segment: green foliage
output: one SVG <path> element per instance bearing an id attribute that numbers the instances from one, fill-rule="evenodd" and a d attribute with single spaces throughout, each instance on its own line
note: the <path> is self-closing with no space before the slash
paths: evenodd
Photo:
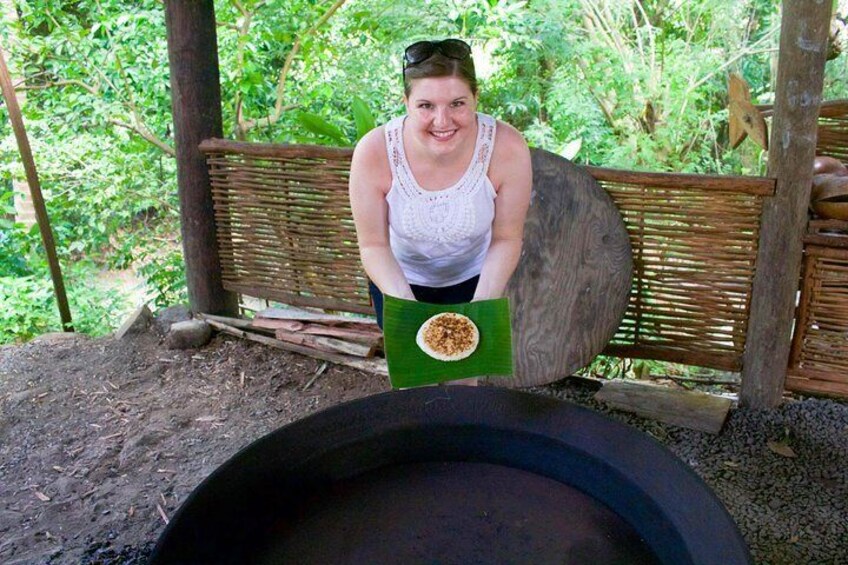
<path id="1" fill-rule="evenodd" d="M 348 141 L 342 131 L 337 127 L 318 115 L 305 112 L 299 112 L 297 118 L 300 125 L 309 132 L 314 134 L 320 138 L 325 138 L 330 141 L 340 145 L 347 145 Z"/>
<path id="2" fill-rule="evenodd" d="M 353 99 L 352 108 L 356 129 L 356 141 L 358 141 L 367 133 L 376 127 L 375 119 L 371 111 L 366 102 L 356 95 Z"/>
<path id="3" fill-rule="evenodd" d="M 32 275 L 20 276 L 0 276 L 0 344 L 26 340 L 46 332 L 62 330 L 51 281 L 47 273 L 40 271 Z M 120 315 L 126 312 L 126 298 L 118 291 L 101 284 L 93 285 L 89 282 L 97 276 L 97 268 L 87 264 L 78 264 L 69 272 L 65 273 L 69 305 L 75 331 L 97 336 L 114 330 Z"/>
<path id="4" fill-rule="evenodd" d="M 143 265 L 139 269 L 140 274 L 144 277 L 151 292 L 151 299 L 156 307 L 165 307 L 170 305 L 187 303 L 188 299 L 185 274 L 185 266 L 181 250 L 175 249 L 163 255 L 148 256 L 144 254 L 139 258 Z"/>

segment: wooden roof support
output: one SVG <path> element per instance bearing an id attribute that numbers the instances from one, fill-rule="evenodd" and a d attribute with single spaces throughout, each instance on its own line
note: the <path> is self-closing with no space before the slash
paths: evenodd
<path id="1" fill-rule="evenodd" d="M 174 130 L 181 215 L 181 227 L 190 307 L 193 311 L 210 314 L 235 315 L 238 309 L 237 296 L 223 289 L 219 256 L 216 238 L 211 187 L 205 158 L 198 146 L 203 139 L 222 137 L 222 125 L 216 27 L 213 0 L 167 0 L 166 5 L 166 17 Z"/>
<path id="2" fill-rule="evenodd" d="M 832 6 L 831 0 L 784 0 L 781 27 L 776 95 L 768 164 L 768 175 L 777 179 L 776 195 L 764 204 L 756 273 L 753 286 L 750 316 L 743 362 L 741 403 L 752 408 L 769 408 L 777 406 L 781 400 L 787 371 L 792 327 L 802 254 L 802 238 L 805 231 L 815 149 L 817 120 L 821 99 L 827 42 Z"/>

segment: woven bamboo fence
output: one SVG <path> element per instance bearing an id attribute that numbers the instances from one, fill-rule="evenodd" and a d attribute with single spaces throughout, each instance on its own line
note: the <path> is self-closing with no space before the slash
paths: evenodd
<path id="1" fill-rule="evenodd" d="M 838 159 L 843 162 L 848 162 L 848 99 L 839 99 L 822 102 L 817 123 L 817 132 L 816 155 L 830 156 Z M 755 107 L 762 111 L 763 116 L 770 117 L 773 113 L 773 105 L 759 105 Z"/>
<path id="2" fill-rule="evenodd" d="M 740 370 L 745 341 L 759 234 L 759 225 L 764 198 L 774 194 L 775 180 L 766 178 L 631 172 L 589 167 L 589 172 L 606 188 L 621 212 L 631 239 L 634 264 L 634 277 L 629 304 L 622 324 L 605 353 L 617 356 L 661 360 L 734 371 Z"/>
<path id="3" fill-rule="evenodd" d="M 848 234 L 848 223 L 836 220 L 811 221 L 810 233 L 805 239 L 801 292 L 790 357 L 790 366 L 786 383 L 787 388 L 796 391 L 848 396 Z"/>
<path id="4" fill-rule="evenodd" d="M 744 344 L 763 198 L 774 193 L 774 180 L 755 177 L 732 177 L 630 172 L 589 167 L 589 171 L 609 191 L 621 211 L 631 238 L 635 267 L 630 303 L 623 324 L 606 352 L 613 355 L 663 360 L 738 371 Z M 209 165 L 224 287 L 231 291 L 296 305 L 371 314 L 364 274 L 361 267 L 347 193 L 351 150 L 309 146 L 287 146 L 208 140 L 201 144 Z"/>
<path id="5" fill-rule="evenodd" d="M 819 155 L 825 155 L 837 158 L 843 162 L 848 162 L 848 100 L 827 101 L 822 104 L 818 120 L 816 152 Z"/>
<path id="6" fill-rule="evenodd" d="M 371 314 L 366 280 L 361 265 L 348 196 L 348 179 L 352 150 L 312 146 L 245 143 L 214 139 L 204 141 L 199 148 L 207 155 L 211 183 L 224 288 L 241 294 L 275 300 L 294 305 Z"/>

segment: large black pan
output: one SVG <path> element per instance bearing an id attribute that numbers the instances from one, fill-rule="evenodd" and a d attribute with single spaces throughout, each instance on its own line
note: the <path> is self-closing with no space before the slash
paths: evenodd
<path id="1" fill-rule="evenodd" d="M 541 396 L 501 389 L 447 386 L 386 393 L 329 409 L 284 427 L 252 443 L 219 468 L 189 496 L 158 541 L 151 563 L 588 563 L 743 564 L 751 561 L 743 539 L 719 500 L 693 471 L 647 435 L 583 408 Z"/>

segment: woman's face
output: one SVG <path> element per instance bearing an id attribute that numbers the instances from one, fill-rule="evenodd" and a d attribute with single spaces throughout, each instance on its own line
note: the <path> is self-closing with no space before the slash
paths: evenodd
<path id="1" fill-rule="evenodd" d="M 476 139 L 477 131 L 476 117 L 477 99 L 466 82 L 458 76 L 413 79 L 408 97 L 403 97 L 408 113 L 407 125 L 415 139 L 436 155 L 443 155 L 464 146 L 465 142 Z"/>

